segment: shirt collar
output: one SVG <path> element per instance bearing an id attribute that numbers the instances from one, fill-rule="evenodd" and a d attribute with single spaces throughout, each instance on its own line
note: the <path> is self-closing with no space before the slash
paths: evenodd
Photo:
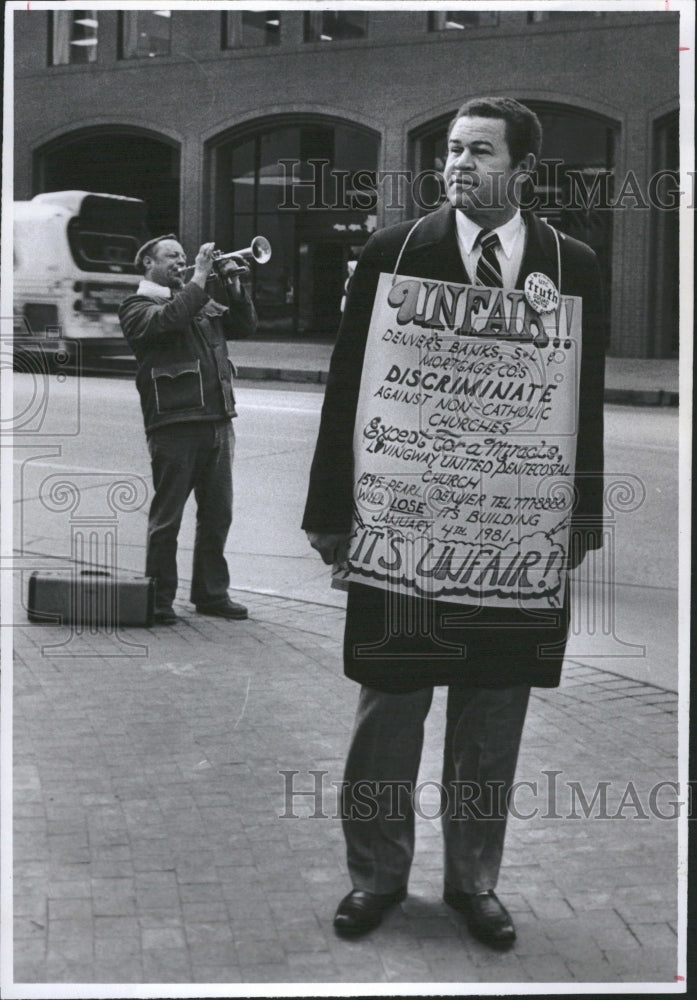
<path id="1" fill-rule="evenodd" d="M 172 297 L 172 291 L 168 286 L 164 286 L 144 278 L 141 280 L 137 290 L 137 294 L 143 295 L 151 297 L 166 298 Z"/>
<path id="2" fill-rule="evenodd" d="M 519 208 L 512 218 L 501 226 L 493 230 L 498 236 L 505 256 L 510 259 L 513 253 L 516 242 L 524 229 L 524 223 Z M 460 211 L 455 211 L 458 236 L 467 254 L 471 254 L 478 235 L 484 229 Z"/>

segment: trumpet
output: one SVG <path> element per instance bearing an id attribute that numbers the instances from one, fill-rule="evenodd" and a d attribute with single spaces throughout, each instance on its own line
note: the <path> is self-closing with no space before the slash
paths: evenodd
<path id="1" fill-rule="evenodd" d="M 262 236 L 257 236 L 252 239 L 250 246 L 240 250 L 226 253 L 214 250 L 212 254 L 213 262 L 213 270 L 221 282 L 226 283 L 247 270 L 245 267 L 239 267 L 234 271 L 229 270 L 222 274 L 222 265 L 226 262 L 235 258 L 252 259 L 261 264 L 268 262 L 272 254 L 271 246 L 268 240 Z"/>
<path id="2" fill-rule="evenodd" d="M 220 281 L 225 283 L 244 273 L 249 269 L 244 266 L 240 266 L 234 271 L 228 270 L 226 274 L 221 273 L 223 263 L 237 258 L 252 259 L 259 264 L 264 264 L 268 262 L 272 255 L 271 243 L 264 237 L 259 235 L 252 239 L 250 246 L 237 251 L 227 252 L 216 250 L 212 251 L 213 271 Z M 187 266 L 186 271 L 193 271 L 195 266 Z"/>

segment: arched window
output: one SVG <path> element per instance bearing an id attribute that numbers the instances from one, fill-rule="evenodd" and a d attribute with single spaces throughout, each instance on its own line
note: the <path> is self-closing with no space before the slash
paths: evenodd
<path id="1" fill-rule="evenodd" d="M 527 204 L 560 230 L 587 243 L 598 255 L 607 297 L 608 315 L 611 286 L 612 237 L 612 212 L 610 208 L 613 193 L 614 153 L 619 127 L 616 123 L 597 114 L 566 106 L 521 100 L 539 116 L 543 130 L 542 159 L 534 177 L 534 196 L 530 192 Z M 416 171 L 441 171 L 447 155 L 447 128 L 457 109 L 412 132 L 412 156 Z M 444 189 L 435 178 L 426 178 L 419 188 L 421 205 L 414 205 L 414 215 L 424 211 L 444 195 Z"/>
<path id="2" fill-rule="evenodd" d="M 44 147 L 35 154 L 34 194 L 51 191 L 74 189 L 142 198 L 148 205 L 148 227 L 152 234 L 179 230 L 180 166 L 179 148 L 168 141 L 128 129 L 113 126 L 66 135 Z"/>
<path id="3" fill-rule="evenodd" d="M 270 263 L 253 267 L 254 294 L 262 332 L 334 337 L 340 316 L 340 303 L 349 260 L 354 258 L 375 226 L 374 176 L 377 166 L 379 140 L 375 133 L 354 125 L 317 116 L 275 118 L 211 143 L 212 189 L 212 232 L 219 249 L 232 250 L 247 247 L 254 235 L 264 235 L 273 245 Z"/>

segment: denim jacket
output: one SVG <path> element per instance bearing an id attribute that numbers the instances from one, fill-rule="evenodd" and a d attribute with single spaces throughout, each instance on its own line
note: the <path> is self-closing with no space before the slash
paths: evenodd
<path id="1" fill-rule="evenodd" d="M 137 293 L 125 299 L 118 310 L 121 328 L 137 360 L 136 384 L 139 391 L 146 433 L 150 434 L 155 428 L 174 423 L 228 419 L 236 416 L 233 386 L 234 366 L 228 357 L 226 340 L 251 334 L 256 330 L 256 313 L 246 291 L 242 300 L 228 298 L 229 306 L 225 307 L 209 297 L 197 284 L 190 282 L 170 299 Z"/>

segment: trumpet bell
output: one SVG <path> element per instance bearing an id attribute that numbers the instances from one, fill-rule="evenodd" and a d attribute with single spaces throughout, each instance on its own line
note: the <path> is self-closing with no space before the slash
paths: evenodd
<path id="1" fill-rule="evenodd" d="M 263 264 L 269 261 L 272 255 L 272 249 L 268 240 L 262 236 L 257 236 L 252 239 L 250 247 L 251 255 L 258 263 Z"/>

